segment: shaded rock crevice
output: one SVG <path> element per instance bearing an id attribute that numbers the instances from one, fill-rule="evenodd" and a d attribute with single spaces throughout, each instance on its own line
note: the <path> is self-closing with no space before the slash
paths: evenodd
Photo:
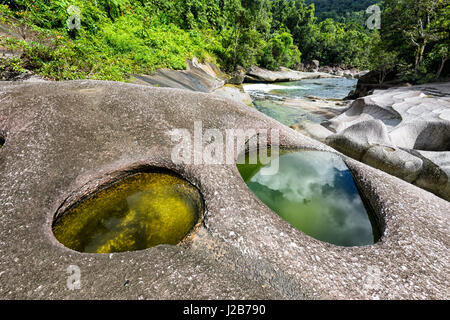
<path id="1" fill-rule="evenodd" d="M 6 136 L 7 136 L 6 132 L 0 129 L 0 147 L 1 147 L 5 144 L 6 140 Z"/>

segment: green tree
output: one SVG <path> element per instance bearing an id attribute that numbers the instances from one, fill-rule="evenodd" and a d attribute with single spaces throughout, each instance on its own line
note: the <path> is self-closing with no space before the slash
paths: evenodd
<path id="1" fill-rule="evenodd" d="M 316 45 L 317 29 L 315 25 L 316 19 L 314 15 L 314 5 L 306 5 L 304 0 L 289 1 L 281 0 L 274 0 L 272 4 L 272 14 L 273 18 L 272 27 L 272 32 L 278 32 L 282 27 L 286 27 L 292 35 L 294 43 L 300 50 L 306 60 L 312 60 L 317 58 Z"/>
<path id="2" fill-rule="evenodd" d="M 372 71 L 377 71 L 379 75 L 379 82 L 380 84 L 384 83 L 385 78 L 389 72 L 393 71 L 397 65 L 398 61 L 397 53 L 392 51 L 388 51 L 384 49 L 381 43 L 380 35 L 377 31 L 373 37 L 372 41 L 373 41 L 372 49 L 370 55 L 370 62 L 369 66 Z"/>
<path id="3" fill-rule="evenodd" d="M 439 12 L 447 1 L 443 0 L 385 0 L 384 5 L 385 9 L 382 18 L 383 23 L 382 35 L 382 39 L 386 44 L 386 49 L 390 51 L 397 51 L 402 58 L 407 62 L 412 64 L 416 73 L 418 73 L 422 65 L 429 44 L 438 40 L 440 31 L 436 27 L 436 23 L 439 19 Z"/>
<path id="4" fill-rule="evenodd" d="M 430 54 L 431 58 L 438 61 L 438 69 L 436 73 L 435 80 L 439 79 L 444 69 L 445 64 L 449 60 L 450 56 L 450 2 L 445 5 L 440 7 L 440 9 L 437 14 L 437 18 L 433 21 L 432 26 L 435 31 L 437 35 L 437 40 L 435 44 L 433 49 Z"/>
<path id="5" fill-rule="evenodd" d="M 272 37 L 267 43 L 262 56 L 259 62 L 263 67 L 273 70 L 277 70 L 280 66 L 287 67 L 291 67 L 296 65 L 300 63 L 301 59 L 301 54 L 298 48 L 294 45 L 292 36 L 286 29 L 282 29 L 278 32 L 272 35 Z"/>
<path id="6" fill-rule="evenodd" d="M 262 54 L 266 42 L 270 36 L 270 27 L 271 21 L 270 0 L 224 0 L 223 8 L 226 24 L 222 30 L 222 39 L 223 49 L 221 56 L 229 70 L 235 69 L 239 66 L 247 67 L 256 63 L 259 58 Z"/>
<path id="7" fill-rule="evenodd" d="M 435 46 L 434 50 L 431 52 L 430 56 L 435 59 L 440 60 L 439 66 L 435 76 L 435 80 L 439 79 L 446 63 L 449 60 L 450 56 L 450 47 L 449 43 L 444 43 L 446 44 L 442 44 Z"/>

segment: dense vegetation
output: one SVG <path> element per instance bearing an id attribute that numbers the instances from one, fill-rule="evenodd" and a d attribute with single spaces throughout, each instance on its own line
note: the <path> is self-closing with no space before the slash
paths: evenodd
<path id="1" fill-rule="evenodd" d="M 423 81 L 429 81 L 437 79 L 441 76 L 450 76 L 450 68 L 446 63 L 450 57 L 450 1 L 446 0 L 385 0 L 382 18 L 383 24 L 379 34 L 380 40 L 373 50 L 373 60 L 377 59 L 378 63 L 373 64 L 373 69 L 397 69 L 405 80 L 412 81 L 419 79 Z"/>
<path id="2" fill-rule="evenodd" d="M 364 13 L 368 7 L 382 1 L 380 0 L 306 0 L 306 3 L 315 5 L 316 13 L 317 18 L 321 21 L 330 18 L 337 21 L 352 20 L 355 16 L 359 17 L 364 15 Z"/>
<path id="3" fill-rule="evenodd" d="M 447 0 L 412 0 L 384 1 L 383 32 L 368 30 L 363 23 L 347 19 L 335 20 L 331 19 L 317 20 L 315 13 L 315 6 L 302 0 L 65 0 L 2 0 L 0 7 L 0 24 L 10 26 L 23 37 L 0 37 L 0 47 L 21 52 L 20 58 L 0 59 L 0 70 L 11 69 L 16 71 L 31 70 L 52 79 L 76 79 L 83 78 L 125 80 L 133 73 L 149 73 L 159 68 L 185 69 L 185 59 L 195 56 L 201 60 L 214 62 L 227 71 L 256 64 L 271 69 L 276 69 L 281 66 L 296 68 L 303 61 L 319 60 L 322 65 L 335 65 L 342 64 L 348 67 L 369 68 L 380 70 L 384 74 L 398 65 L 405 69 L 413 70 L 412 76 L 431 77 L 430 73 L 436 74 L 439 69 L 445 70 L 445 62 L 448 55 L 448 36 L 449 6 Z M 71 5 L 79 6 L 81 14 L 81 29 L 70 29 L 74 12 L 69 9 Z M 425 8 L 433 2 L 429 16 L 430 22 L 423 16 L 424 25 L 415 20 L 418 7 Z M 346 5 L 348 9 L 360 10 L 373 1 L 350 1 L 352 6 Z M 419 32 L 427 33 L 425 44 Z M 425 28 L 422 32 L 414 26 Z M 323 1 L 311 1 L 319 4 Z"/>

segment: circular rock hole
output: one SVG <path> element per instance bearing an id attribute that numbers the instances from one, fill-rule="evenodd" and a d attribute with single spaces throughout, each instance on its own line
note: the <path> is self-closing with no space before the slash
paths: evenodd
<path id="1" fill-rule="evenodd" d="M 238 169 L 242 177 L 250 189 L 262 202 L 295 228 L 316 239 L 340 246 L 362 246 L 374 244 L 380 239 L 381 233 L 371 210 L 360 194 L 349 169 L 341 157 L 328 152 L 301 150 L 280 150 L 279 154 L 273 155 L 269 149 L 263 163 L 260 153 L 253 158 L 256 162 L 251 162 L 252 157 L 247 154 L 242 156 L 238 160 Z"/>
<path id="2" fill-rule="evenodd" d="M 56 220 L 53 225 L 53 232 L 57 240 L 65 246 L 76 251 L 88 253 L 103 253 L 120 252 L 141 250 L 163 244 L 177 245 L 185 238 L 200 220 L 204 211 L 203 201 L 198 189 L 185 180 L 172 172 L 167 171 L 138 173 L 134 174 L 99 191 L 71 207 Z"/>

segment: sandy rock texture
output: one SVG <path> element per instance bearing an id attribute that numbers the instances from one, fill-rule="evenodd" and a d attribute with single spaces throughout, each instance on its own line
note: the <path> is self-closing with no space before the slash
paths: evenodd
<path id="1" fill-rule="evenodd" d="M 450 203 L 399 179 L 342 155 L 354 175 L 356 183 L 373 208 L 383 232 L 382 240 L 375 245 L 364 247 L 339 247 L 313 239 L 292 227 L 262 203 L 247 187 L 234 164 L 212 165 L 182 165 L 172 163 L 171 155 L 176 142 L 172 142 L 169 132 L 173 129 L 186 128 L 192 135 L 195 121 L 202 121 L 204 128 L 279 129 L 281 146 L 336 152 L 327 146 L 304 136 L 246 106 L 218 96 L 181 90 L 111 82 L 89 81 L 0 84 L 0 133 L 5 142 L 0 151 L 0 298 L 5 299 L 438 299 L 449 299 L 449 222 Z M 51 227 L 56 214 L 107 184 L 148 167 L 163 167 L 176 172 L 200 189 L 206 208 L 201 225 L 193 236 L 177 246 L 162 245 L 142 251 L 107 254 L 84 254 L 67 249 L 54 238 Z M 67 284 L 70 275 L 67 271 L 70 265 L 78 266 L 81 272 L 80 290 L 69 290 Z"/>

